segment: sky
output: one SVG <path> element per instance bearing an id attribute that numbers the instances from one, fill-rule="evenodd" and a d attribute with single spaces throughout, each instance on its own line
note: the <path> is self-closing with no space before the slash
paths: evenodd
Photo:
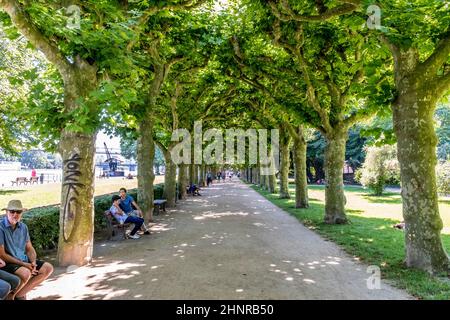
<path id="1" fill-rule="evenodd" d="M 106 142 L 108 148 L 111 149 L 120 149 L 120 138 L 118 137 L 113 137 L 112 139 L 104 132 L 99 132 L 97 136 L 96 147 L 98 149 L 104 150 L 104 142 Z"/>

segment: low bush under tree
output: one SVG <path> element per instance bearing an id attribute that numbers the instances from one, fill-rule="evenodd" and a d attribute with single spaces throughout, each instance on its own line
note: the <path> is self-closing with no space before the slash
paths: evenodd
<path id="1" fill-rule="evenodd" d="M 355 179 L 358 181 L 365 187 L 367 187 L 372 190 L 375 195 L 381 196 L 386 185 L 394 184 L 398 184 L 400 174 L 399 165 L 396 156 L 396 147 L 393 145 L 385 145 L 380 147 L 373 146 L 366 147 L 366 153 L 367 153 L 365 161 L 362 167 L 356 172 Z"/>

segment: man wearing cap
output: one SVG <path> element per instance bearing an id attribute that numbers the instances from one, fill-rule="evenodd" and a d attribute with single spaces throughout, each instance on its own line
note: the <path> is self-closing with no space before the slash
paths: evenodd
<path id="1" fill-rule="evenodd" d="M 0 220 L 0 259 L 4 260 L 6 265 L 0 269 L 15 275 L 19 277 L 21 281 L 20 285 L 15 291 L 14 296 L 16 300 L 26 300 L 26 294 L 49 277 L 53 270 L 53 266 L 49 263 L 36 259 L 36 252 L 31 243 L 27 226 L 21 222 L 23 212 L 26 211 L 20 200 L 11 200 L 8 204 L 7 208 L 1 209 L 6 211 L 6 216 Z"/>

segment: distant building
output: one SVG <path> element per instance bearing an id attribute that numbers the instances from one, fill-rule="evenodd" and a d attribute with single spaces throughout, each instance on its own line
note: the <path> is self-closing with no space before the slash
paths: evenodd
<path id="1" fill-rule="evenodd" d="M 343 171 L 343 175 L 344 183 L 354 184 L 355 183 L 354 176 L 354 172 L 353 168 L 349 165 L 347 161 L 345 161 Z"/>

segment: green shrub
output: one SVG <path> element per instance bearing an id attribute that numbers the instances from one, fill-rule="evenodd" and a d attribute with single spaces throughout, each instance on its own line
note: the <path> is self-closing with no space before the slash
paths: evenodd
<path id="1" fill-rule="evenodd" d="M 54 249 L 57 247 L 59 234 L 59 207 L 52 206 L 50 207 L 46 207 L 31 209 L 24 214 L 23 221 L 28 227 L 30 236 L 34 247 L 39 254 L 44 250 Z"/>
<path id="2" fill-rule="evenodd" d="M 59 206 L 50 206 L 31 209 L 26 212 L 23 218 L 23 222 L 28 225 L 31 240 L 38 253 L 42 253 L 43 250 L 49 250 L 57 248 L 59 233 Z M 104 212 L 111 207 L 111 199 L 114 194 L 119 194 L 116 192 L 114 193 L 108 194 L 95 197 L 94 202 L 94 209 L 95 213 L 94 220 L 94 228 L 95 232 L 103 230 L 106 226 Z M 154 186 L 154 195 L 155 199 L 163 199 L 164 184 L 158 184 Z M 137 198 L 137 189 L 132 189 L 126 192 L 136 200 Z"/>
<path id="3" fill-rule="evenodd" d="M 385 186 L 388 184 L 400 184 L 400 171 L 398 162 L 396 158 L 396 147 L 393 145 L 385 145 L 380 147 L 372 146 L 366 148 L 367 155 L 363 166 L 355 173 L 355 179 L 361 183 L 362 185 L 371 189 L 375 195 L 381 195 Z"/>
<path id="4" fill-rule="evenodd" d="M 443 194 L 446 195 L 450 194 L 450 160 L 447 160 L 447 161 L 439 163 L 436 167 L 436 171 L 437 187 L 438 192 Z"/>

